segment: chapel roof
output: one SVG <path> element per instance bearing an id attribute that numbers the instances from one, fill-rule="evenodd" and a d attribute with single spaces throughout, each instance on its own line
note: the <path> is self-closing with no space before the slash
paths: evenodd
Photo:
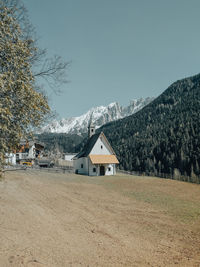
<path id="1" fill-rule="evenodd" d="M 89 155 L 90 161 L 91 159 L 92 164 L 119 164 L 119 162 L 116 156 L 114 155 Z"/>
<path id="2" fill-rule="evenodd" d="M 74 157 L 76 158 L 87 157 L 90 153 L 93 147 L 101 134 L 102 133 L 99 133 L 95 134 L 90 137 L 80 153 L 79 153 Z"/>

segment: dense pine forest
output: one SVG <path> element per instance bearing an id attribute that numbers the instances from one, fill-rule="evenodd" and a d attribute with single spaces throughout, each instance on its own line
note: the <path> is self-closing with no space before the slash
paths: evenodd
<path id="1" fill-rule="evenodd" d="M 114 149 L 119 159 L 121 169 L 166 177 L 177 178 L 187 180 L 193 182 L 200 182 L 200 118 L 199 114 L 200 110 L 200 74 L 195 76 L 178 81 L 174 83 L 161 95 L 152 102 L 137 113 L 123 119 L 105 125 L 99 129 L 104 132 Z"/>
<path id="2" fill-rule="evenodd" d="M 51 152 L 55 154 L 58 153 L 74 153 L 79 152 L 77 145 L 81 143 L 86 136 L 86 134 L 80 135 L 73 134 L 57 133 L 44 133 L 42 134 L 37 134 L 36 137 L 40 142 L 44 143 L 45 147 L 45 152 L 50 153 L 52 153 Z"/>

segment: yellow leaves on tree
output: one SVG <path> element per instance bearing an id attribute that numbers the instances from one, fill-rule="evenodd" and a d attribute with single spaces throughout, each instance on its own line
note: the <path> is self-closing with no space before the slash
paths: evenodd
<path id="1" fill-rule="evenodd" d="M 13 150 L 22 136 L 26 136 L 34 127 L 39 125 L 49 111 L 48 103 L 46 98 L 42 93 L 35 91 L 35 83 L 31 68 L 32 68 L 31 60 L 34 55 L 36 49 L 32 40 L 27 40 L 24 38 L 16 18 L 15 10 L 7 8 L 3 3 L 5 3 L 0 0 L 0 158 L 7 151 Z"/>

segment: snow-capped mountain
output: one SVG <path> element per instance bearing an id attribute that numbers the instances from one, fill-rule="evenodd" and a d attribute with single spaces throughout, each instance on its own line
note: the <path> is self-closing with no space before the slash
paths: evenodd
<path id="1" fill-rule="evenodd" d="M 88 123 L 91 119 L 96 128 L 98 128 L 104 124 L 115 120 L 120 119 L 133 114 L 138 111 L 146 105 L 150 103 L 154 98 L 147 97 L 146 99 L 141 98 L 137 100 L 132 100 L 128 106 L 124 107 L 120 106 L 117 102 L 109 104 L 108 106 L 101 106 L 90 109 L 88 112 L 78 117 L 73 117 L 59 120 L 55 120 L 50 123 L 42 128 L 41 132 L 62 133 L 75 134 L 79 134 L 87 132 Z"/>

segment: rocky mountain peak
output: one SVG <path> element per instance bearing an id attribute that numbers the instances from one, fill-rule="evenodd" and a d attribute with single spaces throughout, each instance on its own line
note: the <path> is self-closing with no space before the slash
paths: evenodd
<path id="1" fill-rule="evenodd" d="M 48 133 L 62 133 L 75 134 L 79 134 L 87 132 L 88 123 L 92 116 L 92 121 L 96 128 L 98 128 L 107 123 L 116 120 L 120 119 L 133 114 L 151 102 L 153 98 L 148 97 L 144 99 L 143 98 L 131 100 L 129 105 L 123 108 L 119 103 L 115 102 L 112 103 L 107 106 L 102 106 L 94 107 L 81 116 L 68 118 L 64 118 L 60 120 L 55 120 L 50 123 L 41 129 L 41 133 L 47 132 Z"/>

